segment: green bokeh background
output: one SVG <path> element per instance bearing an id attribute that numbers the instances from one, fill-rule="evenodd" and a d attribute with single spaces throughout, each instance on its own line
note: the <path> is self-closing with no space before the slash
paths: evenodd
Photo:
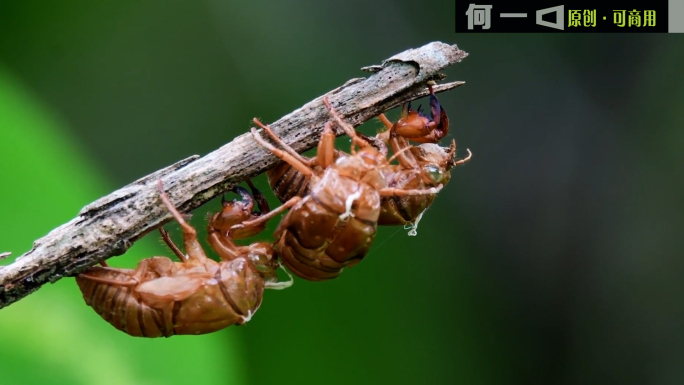
<path id="1" fill-rule="evenodd" d="M 6 1 L 0 3 L 0 248 L 20 256 L 38 238 L 72 218 L 85 205 L 112 190 L 192 154 L 206 154 L 247 130 L 254 115 L 269 123 L 349 79 L 365 75 L 359 68 L 434 40 L 457 44 L 471 56 L 446 72 L 450 80 L 466 80 L 466 86 L 439 96 L 454 123 L 450 136 L 475 153 L 472 162 L 453 171 L 451 181 L 422 220 L 417 237 L 408 237 L 402 228 L 381 228 L 368 258 L 335 280 L 318 284 L 298 280 L 290 290 L 266 293 L 264 304 L 250 323 L 210 335 L 151 340 L 134 339 L 112 328 L 85 305 L 72 278 L 60 280 L 0 312 L 0 384 L 345 384 L 431 384 L 574 383 L 671 384 L 684 383 L 683 239 L 684 75 L 684 39 L 670 35 L 550 35 L 454 34 L 453 1 L 320 3 L 312 0 L 235 2 L 222 1 Z M 136 243 L 125 256 L 110 259 L 111 265 L 132 267 L 143 257 L 170 254 L 153 234 Z M 192 223 L 204 232 L 206 211 L 215 211 L 220 203 L 214 201 L 196 211 Z M 370 120 L 360 130 L 372 134 L 381 124 Z M 259 177 L 256 185 L 266 188 L 265 178 Z M 276 223 L 260 238 L 267 240 Z"/>

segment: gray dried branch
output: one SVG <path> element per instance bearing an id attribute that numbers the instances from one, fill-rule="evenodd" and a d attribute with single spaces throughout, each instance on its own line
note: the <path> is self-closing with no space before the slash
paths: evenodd
<path id="1" fill-rule="evenodd" d="M 244 134 L 204 157 L 193 156 L 138 180 L 84 207 L 76 218 L 58 227 L 42 238 L 34 242 L 33 248 L 9 265 L 0 270 L 0 308 L 13 303 L 33 292 L 48 282 L 54 282 L 66 276 L 71 276 L 107 258 L 123 254 L 134 242 L 171 219 L 168 212 L 160 202 L 154 181 L 161 178 L 168 195 L 181 211 L 190 211 L 228 190 L 238 183 L 263 172 L 274 165 L 278 159 L 255 143 L 250 134 Z M 332 104 L 349 122 L 355 126 L 405 102 L 428 95 L 426 83 L 431 80 L 440 80 L 445 77 L 439 71 L 464 59 L 468 55 L 455 45 L 433 42 L 422 47 L 405 51 L 386 60 L 382 64 L 363 68 L 372 73 L 368 78 L 351 79 L 342 86 L 327 93 Z M 330 118 L 320 96 L 270 125 L 297 152 L 307 151 L 317 143 L 324 124 Z M 464 82 L 453 82 L 436 86 L 434 91 L 441 92 L 460 86 Z"/>

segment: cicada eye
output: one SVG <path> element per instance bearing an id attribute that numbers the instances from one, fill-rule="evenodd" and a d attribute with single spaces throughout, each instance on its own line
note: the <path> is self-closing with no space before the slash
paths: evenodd
<path id="1" fill-rule="evenodd" d="M 258 253 L 250 253 L 248 256 L 251 261 L 258 271 L 265 272 L 271 270 L 270 263 L 270 259 L 268 256 Z"/>
<path id="2" fill-rule="evenodd" d="M 444 172 L 441 168 L 436 165 L 432 164 L 429 164 L 423 167 L 424 174 L 433 182 L 436 183 L 440 183 L 444 177 Z"/>

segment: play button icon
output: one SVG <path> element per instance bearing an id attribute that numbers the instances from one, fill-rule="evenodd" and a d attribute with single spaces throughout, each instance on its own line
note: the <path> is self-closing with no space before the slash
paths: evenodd
<path id="1" fill-rule="evenodd" d="M 557 6 L 536 11 L 536 24 L 539 25 L 557 29 L 564 30 L 564 5 L 559 5 L 561 6 Z M 542 16 L 551 13 L 555 13 L 556 21 L 557 22 L 553 23 L 542 20 Z"/>

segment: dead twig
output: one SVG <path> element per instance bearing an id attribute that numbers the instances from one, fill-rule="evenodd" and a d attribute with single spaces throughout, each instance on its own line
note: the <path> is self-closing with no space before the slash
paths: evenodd
<path id="1" fill-rule="evenodd" d="M 0 308 L 13 303 L 33 292 L 48 282 L 54 282 L 66 276 L 71 276 L 110 257 L 123 254 L 134 242 L 172 218 L 160 201 L 154 180 L 162 179 L 165 189 L 175 205 L 183 211 L 190 211 L 225 192 L 238 183 L 263 172 L 274 165 L 277 159 L 254 142 L 250 134 L 244 134 L 204 157 L 194 156 L 158 171 L 120 189 L 84 207 L 76 218 L 58 227 L 42 238 L 34 242 L 33 248 L 9 265 L 0 270 Z M 368 78 L 353 79 L 326 94 L 342 116 L 355 126 L 405 102 L 428 95 L 426 83 L 431 80 L 440 80 L 445 77 L 439 71 L 464 59 L 468 55 L 455 45 L 433 42 L 422 47 L 405 51 L 386 60 L 382 64 L 363 68 L 372 73 Z M 297 152 L 304 152 L 317 144 L 325 122 L 330 118 L 320 96 L 270 125 Z M 435 92 L 442 92 L 463 84 L 463 81 L 434 86 Z"/>

